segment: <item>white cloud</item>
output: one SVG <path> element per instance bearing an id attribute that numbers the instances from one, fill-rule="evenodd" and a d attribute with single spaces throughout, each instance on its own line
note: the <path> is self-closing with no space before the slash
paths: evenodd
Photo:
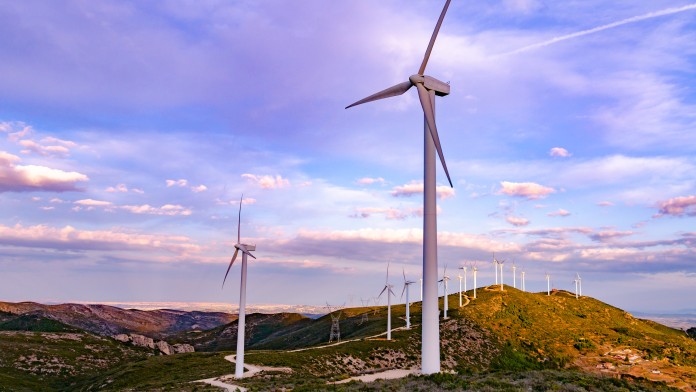
<path id="1" fill-rule="evenodd" d="M 557 217 L 555 216 L 564 217 L 571 215 L 572 214 L 568 211 L 563 209 L 556 210 L 558 211 L 548 213 L 547 215 L 551 217 Z"/>
<path id="2" fill-rule="evenodd" d="M 571 157 L 569 156 L 573 155 L 564 148 L 560 147 L 554 147 L 550 149 L 549 154 L 550 156 L 555 157 Z"/>
<path id="3" fill-rule="evenodd" d="M 268 175 L 264 175 L 260 176 L 246 173 L 242 174 L 242 178 L 245 178 L 255 183 L 259 186 L 264 189 L 275 189 L 282 188 L 290 186 L 290 183 L 288 179 L 283 178 L 279 175 L 274 176 Z"/>
<path id="4" fill-rule="evenodd" d="M 96 206 L 103 207 L 110 206 L 113 204 L 110 202 L 106 201 L 102 201 L 90 199 L 83 199 L 81 200 L 76 201 L 73 203 L 78 205 L 85 206 Z"/>
<path id="5" fill-rule="evenodd" d="M 169 187 L 177 186 L 180 187 L 184 187 L 188 185 L 188 181 L 185 179 L 181 179 L 175 180 L 167 179 L 166 182 L 166 186 Z"/>
<path id="6" fill-rule="evenodd" d="M 381 183 L 383 184 L 385 180 L 384 179 L 380 177 L 376 178 L 365 177 L 355 181 L 358 183 L 356 184 L 365 185 L 370 185 L 376 183 Z"/>
<path id="7" fill-rule="evenodd" d="M 72 191 L 78 191 L 75 184 L 89 180 L 86 175 L 76 172 L 70 172 L 49 168 L 44 166 L 28 165 L 16 165 L 21 159 L 16 156 L 0 150 L 0 192 L 53 191 L 57 192 Z"/>
<path id="8" fill-rule="evenodd" d="M 33 131 L 32 127 L 27 125 L 22 122 L 0 122 L 0 132 L 4 132 L 8 134 L 8 138 L 10 141 L 15 142 L 24 137 L 30 135 Z"/>
<path id="9" fill-rule="evenodd" d="M 115 186 L 117 187 L 108 187 L 106 190 L 106 192 L 113 193 L 115 192 L 126 193 L 129 191 L 128 187 L 124 184 L 119 184 Z"/>
<path id="10" fill-rule="evenodd" d="M 167 204 L 160 207 L 154 207 L 146 204 L 144 205 L 128 205 L 120 206 L 119 208 L 123 209 L 136 214 L 164 215 L 169 216 L 188 216 L 192 214 L 192 211 L 180 205 Z"/>
<path id="11" fill-rule="evenodd" d="M 554 193 L 555 189 L 531 182 L 518 183 L 505 181 L 500 182 L 501 188 L 499 193 L 517 197 L 523 197 L 532 200 L 546 197 L 549 193 Z"/>
<path id="12" fill-rule="evenodd" d="M 191 189 L 194 193 L 198 193 L 206 191 L 208 188 L 204 185 L 200 185 L 196 186 L 192 186 Z"/>
<path id="13" fill-rule="evenodd" d="M 391 193 L 392 196 L 397 197 L 409 197 L 415 195 L 424 193 L 424 187 L 423 183 L 413 182 L 400 186 L 394 187 Z M 455 196 L 455 190 L 448 186 L 436 186 L 436 194 L 439 199 L 446 199 Z"/>
<path id="14" fill-rule="evenodd" d="M 598 206 L 603 207 L 609 207 L 614 206 L 614 203 L 613 203 L 609 201 L 601 201 L 597 203 Z"/>

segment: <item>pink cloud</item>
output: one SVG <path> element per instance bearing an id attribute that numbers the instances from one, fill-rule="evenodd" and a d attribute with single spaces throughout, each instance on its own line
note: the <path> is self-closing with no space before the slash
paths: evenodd
<path id="1" fill-rule="evenodd" d="M 696 216 L 696 196 L 691 195 L 689 196 L 685 196 L 672 198 L 658 204 L 659 211 L 654 217 L 660 217 L 665 215 L 680 216 Z"/>
<path id="2" fill-rule="evenodd" d="M 532 200 L 546 197 L 549 193 L 554 193 L 555 189 L 531 182 L 518 183 L 503 181 L 500 184 L 502 189 L 498 192 L 508 195 L 518 197 L 523 197 Z"/>
<path id="3" fill-rule="evenodd" d="M 550 156 L 555 157 L 561 157 L 565 158 L 566 157 L 571 157 L 569 156 L 573 155 L 564 148 L 560 147 L 554 147 L 550 149 L 549 154 Z"/>
<path id="4" fill-rule="evenodd" d="M 401 186 L 397 186 L 392 190 L 391 195 L 395 197 L 409 197 L 415 195 L 424 193 L 424 186 L 422 183 L 413 182 Z M 436 186 L 436 192 L 438 199 L 444 199 L 455 196 L 455 191 L 453 188 L 446 186 Z"/>
<path id="5" fill-rule="evenodd" d="M 138 214 L 162 215 L 171 216 L 178 216 L 176 215 L 188 216 L 192 214 L 192 211 L 180 205 L 167 204 L 160 207 L 154 207 L 146 204 L 144 205 L 128 205 L 120 206 L 120 208 L 133 213 Z"/>
<path id="6" fill-rule="evenodd" d="M 86 175 L 76 172 L 69 172 L 57 169 L 54 169 L 43 166 L 29 165 L 16 165 L 20 158 L 6 152 L 0 151 L 0 192 L 10 191 L 15 192 L 38 191 L 53 191 L 57 192 L 72 191 L 78 191 L 76 184 L 89 180 Z"/>
<path id="7" fill-rule="evenodd" d="M 614 206 L 614 203 L 613 203 L 609 201 L 601 201 L 597 203 L 598 206 L 603 207 L 609 207 Z"/>
<path id="8" fill-rule="evenodd" d="M 626 237 L 636 233 L 632 231 L 625 231 L 605 230 L 589 235 L 590 238 L 595 241 L 600 242 L 606 243 L 607 242 L 611 242 L 616 239 Z"/>
<path id="9" fill-rule="evenodd" d="M 563 209 L 559 209 L 559 210 L 546 214 L 549 216 L 553 217 L 557 216 L 564 217 L 571 215 L 572 214 L 568 211 Z"/>
<path id="10" fill-rule="evenodd" d="M 525 226 L 529 224 L 530 222 L 529 220 L 521 217 L 508 216 L 507 218 L 506 216 L 506 221 L 516 227 Z"/>
<path id="11" fill-rule="evenodd" d="M 265 175 L 261 176 L 252 174 L 244 173 L 246 174 L 242 174 L 242 178 L 245 178 L 255 183 L 263 189 L 275 189 L 287 187 L 291 184 L 288 179 L 286 179 L 279 175 L 273 176 L 269 175 Z"/>
<path id="12" fill-rule="evenodd" d="M 358 180 L 357 181 L 358 184 L 363 185 L 370 185 L 376 183 L 384 183 L 384 179 L 380 177 L 378 178 L 373 178 L 365 177 Z"/>

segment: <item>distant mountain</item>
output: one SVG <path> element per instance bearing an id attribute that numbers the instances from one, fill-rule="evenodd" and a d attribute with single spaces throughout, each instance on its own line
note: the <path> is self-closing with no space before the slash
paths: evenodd
<path id="1" fill-rule="evenodd" d="M 137 333 L 158 339 L 184 331 L 196 330 L 203 331 L 226 324 L 237 319 L 236 315 L 219 312 L 201 312 L 197 311 L 189 312 L 165 309 L 146 311 L 101 305 L 64 304 L 58 305 L 45 305 L 32 302 L 11 303 L 5 302 L 0 302 L 0 312 L 18 315 L 33 315 L 61 322 L 61 323 L 94 333 L 108 336 L 123 333 Z"/>

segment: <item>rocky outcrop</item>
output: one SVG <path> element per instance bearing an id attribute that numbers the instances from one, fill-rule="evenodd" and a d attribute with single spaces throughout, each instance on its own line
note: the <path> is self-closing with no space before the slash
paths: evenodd
<path id="1" fill-rule="evenodd" d="M 146 347 L 159 350 L 162 354 L 169 355 L 180 353 L 195 352 L 194 347 L 188 344 L 179 344 L 171 345 L 162 340 L 156 342 L 151 338 L 137 334 L 119 334 L 112 336 L 114 339 L 125 343 L 129 342 L 136 346 L 142 347 Z"/>

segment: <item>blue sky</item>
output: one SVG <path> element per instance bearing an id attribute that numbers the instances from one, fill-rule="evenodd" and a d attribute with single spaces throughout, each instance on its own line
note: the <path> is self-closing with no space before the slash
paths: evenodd
<path id="1" fill-rule="evenodd" d="M 239 269 L 236 265 L 224 290 L 219 289 L 235 241 L 238 198 L 244 193 L 242 238 L 258 248 L 249 269 L 248 302 L 290 304 L 354 303 L 380 293 L 388 260 L 393 266 L 393 283 L 398 284 L 402 267 L 412 280 L 420 276 L 421 250 L 422 116 L 415 92 L 344 111 L 346 105 L 415 74 L 442 5 L 440 1 L 178 1 L 144 2 L 125 1 L 5 2 L 0 9 L 0 238 L 0 299 L 10 301 L 156 301 L 237 302 Z M 425 73 L 452 84 L 452 94 L 437 101 L 438 127 L 454 188 L 447 188 L 443 170 L 438 168 L 439 263 L 453 270 L 478 259 L 480 285 L 493 281 L 492 253 L 526 271 L 528 290 L 544 290 L 544 272 L 550 272 L 555 288 L 572 289 L 575 272 L 583 277 L 583 293 L 629 310 L 670 311 L 691 308 L 696 292 L 696 157 L 696 95 L 694 88 L 696 4 L 682 1 L 549 2 L 530 0 L 467 2 L 453 0 Z"/>

